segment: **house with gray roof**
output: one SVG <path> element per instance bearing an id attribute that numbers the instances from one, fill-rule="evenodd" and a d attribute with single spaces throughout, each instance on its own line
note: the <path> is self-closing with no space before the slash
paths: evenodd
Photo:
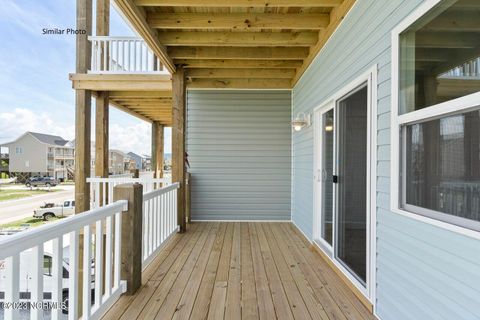
<path id="1" fill-rule="evenodd" d="M 9 149 L 9 170 L 11 173 L 18 174 L 24 177 L 31 176 L 50 176 L 60 181 L 65 181 L 68 177 L 70 172 L 74 172 L 74 147 L 69 144 L 67 140 L 59 136 L 32 132 L 26 132 L 14 141 L 2 145 Z"/>

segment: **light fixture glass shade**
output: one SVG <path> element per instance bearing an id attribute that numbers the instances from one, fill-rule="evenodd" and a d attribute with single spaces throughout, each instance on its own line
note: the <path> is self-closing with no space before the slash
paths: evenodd
<path id="1" fill-rule="evenodd" d="M 305 127 L 306 127 L 310 124 L 309 117 L 306 117 L 304 113 L 299 113 L 294 121 L 292 121 L 292 126 L 295 131 L 300 131 Z"/>

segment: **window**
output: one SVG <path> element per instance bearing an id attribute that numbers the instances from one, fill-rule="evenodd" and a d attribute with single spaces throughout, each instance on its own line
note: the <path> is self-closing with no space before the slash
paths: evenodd
<path id="1" fill-rule="evenodd" d="M 449 1 L 442 1 L 435 7 L 403 31 L 399 37 L 400 47 L 399 108 L 400 114 L 422 109 L 443 102 L 458 98 L 480 90 L 480 48 L 480 30 L 478 26 L 478 7 L 465 6 L 463 1 Z"/>
<path id="2" fill-rule="evenodd" d="M 52 274 L 52 257 L 44 255 L 43 271 L 44 275 L 51 276 Z"/>
<path id="3" fill-rule="evenodd" d="M 393 31 L 392 60 L 392 103 L 393 107 L 392 132 L 392 210 L 405 212 L 428 217 L 461 227 L 480 231 L 480 29 L 475 25 L 478 21 L 478 8 L 466 5 L 461 1 L 438 1 L 432 0 L 423 5 Z"/>
<path id="4" fill-rule="evenodd" d="M 22 147 L 16 147 L 15 149 L 15 153 L 18 154 L 22 154 L 23 152 L 23 151 Z"/>

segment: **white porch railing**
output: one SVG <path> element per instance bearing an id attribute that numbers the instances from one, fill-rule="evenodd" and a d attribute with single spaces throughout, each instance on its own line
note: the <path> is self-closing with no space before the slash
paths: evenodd
<path id="1" fill-rule="evenodd" d="M 140 171 L 139 174 L 139 178 L 146 178 L 153 179 L 154 177 L 154 172 L 152 171 Z"/>
<path id="2" fill-rule="evenodd" d="M 113 190 L 116 185 L 130 183 L 139 183 L 143 185 L 143 192 L 144 194 L 153 190 L 158 189 L 170 183 L 170 179 L 158 179 L 148 178 L 115 177 L 113 178 L 87 178 L 87 182 L 91 184 L 90 192 L 91 192 L 90 196 L 91 202 L 90 207 L 95 208 L 99 207 L 105 204 L 113 203 Z"/>
<path id="3" fill-rule="evenodd" d="M 44 293 L 51 292 L 51 319 L 62 319 L 62 306 L 68 303 L 68 319 L 78 320 L 79 286 L 82 286 L 82 319 L 98 319 L 119 297 L 125 291 L 126 285 L 121 279 L 121 229 L 122 211 L 127 211 L 128 201 L 122 200 L 103 207 L 88 211 L 78 215 L 0 239 L 0 289 L 3 293 L 4 320 L 20 319 L 19 309 L 26 305 L 30 311 L 30 319 L 44 319 L 44 307 L 40 304 L 46 300 Z M 83 268 L 83 279 L 78 279 L 79 263 L 79 236 L 83 232 L 83 265 L 92 267 Z M 45 276 L 44 263 L 51 259 L 50 275 Z M 51 254 L 45 249 L 52 246 Z M 105 227 L 105 251 L 103 244 Z M 67 244 L 69 249 L 63 251 Z"/>
<path id="4" fill-rule="evenodd" d="M 141 38 L 133 37 L 92 36 L 88 37 L 92 44 L 92 57 L 90 73 L 166 73 L 160 61 Z"/>
<path id="5" fill-rule="evenodd" d="M 121 174 L 117 174 L 109 175 L 109 178 L 132 178 L 133 176 L 133 174 L 131 173 L 125 173 Z"/>
<path id="6" fill-rule="evenodd" d="M 178 230 L 177 217 L 177 190 L 179 187 L 179 183 L 175 183 L 169 186 L 146 193 L 143 197 L 143 221 L 142 230 L 143 234 L 142 245 L 142 268 L 145 269 L 154 258 L 168 238 Z"/>

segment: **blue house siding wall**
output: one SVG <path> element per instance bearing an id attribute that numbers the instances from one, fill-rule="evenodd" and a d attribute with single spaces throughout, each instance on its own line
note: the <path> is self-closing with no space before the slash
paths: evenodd
<path id="1" fill-rule="evenodd" d="M 197 220 L 291 220 L 291 128 L 290 124 L 291 112 L 291 91 L 247 90 L 189 90 L 187 97 L 187 150 L 191 167 L 189 170 L 192 174 L 192 219 Z"/>
<path id="2" fill-rule="evenodd" d="M 310 112 L 343 87 L 376 64 L 378 65 L 377 112 L 377 176 L 376 180 L 377 196 L 377 273 L 376 306 L 377 314 L 382 320 L 411 319 L 480 319 L 480 241 L 390 212 L 390 143 L 391 91 L 391 30 L 421 4 L 422 0 L 358 0 L 349 14 L 293 90 L 293 116 L 300 112 Z M 292 221 L 312 240 L 313 225 L 313 126 L 293 135 Z"/>

